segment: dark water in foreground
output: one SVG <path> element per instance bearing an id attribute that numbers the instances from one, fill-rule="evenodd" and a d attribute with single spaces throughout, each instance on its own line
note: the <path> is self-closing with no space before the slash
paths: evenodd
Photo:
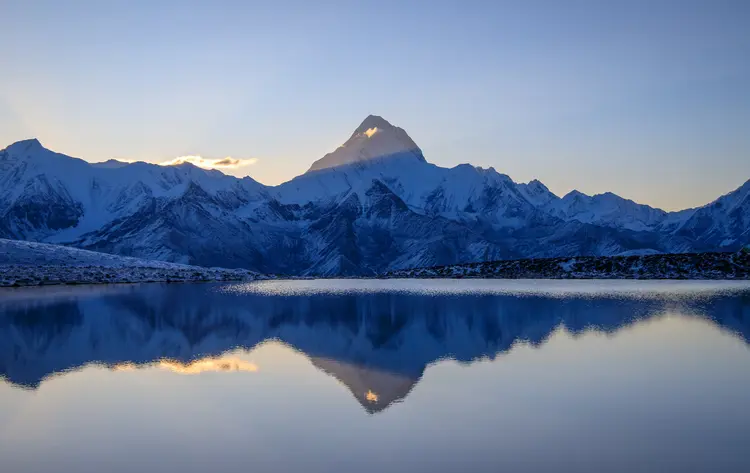
<path id="1" fill-rule="evenodd" d="M 256 472 L 537 471 L 604 472 L 609 471 L 750 472 L 750 286 L 737 283 L 664 282 L 404 281 L 300 281 L 234 285 L 159 285 L 33 288 L 0 291 L 0 472 Z"/>

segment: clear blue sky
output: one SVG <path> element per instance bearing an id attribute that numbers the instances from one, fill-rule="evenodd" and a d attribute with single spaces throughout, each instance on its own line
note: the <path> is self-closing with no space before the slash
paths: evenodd
<path id="1" fill-rule="evenodd" d="M 116 157 L 161 162 L 180 156 L 258 158 L 254 165 L 233 171 L 271 185 L 304 172 L 313 161 L 342 143 L 367 114 L 377 114 L 406 129 L 431 162 L 448 167 L 465 162 L 498 169 L 520 182 L 538 178 L 561 196 L 574 188 L 590 194 L 610 190 L 630 199 L 672 210 L 703 204 L 750 179 L 750 1 L 633 0 L 549 1 L 235 1 L 150 1 L 0 0 L 0 147 L 31 136 L 57 151 L 95 161 Z"/>

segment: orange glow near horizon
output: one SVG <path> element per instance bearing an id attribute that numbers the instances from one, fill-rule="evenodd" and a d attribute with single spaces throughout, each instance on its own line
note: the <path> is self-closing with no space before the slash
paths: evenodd
<path id="1" fill-rule="evenodd" d="M 187 375 L 193 375 L 208 372 L 255 372 L 259 371 L 259 367 L 254 363 L 250 362 L 234 357 L 223 357 L 213 358 L 209 357 L 187 363 L 183 363 L 175 360 L 162 360 L 152 364 L 142 365 L 136 365 L 132 363 L 126 363 L 114 366 L 113 371 L 133 371 L 137 369 L 154 367 L 175 373 Z"/>

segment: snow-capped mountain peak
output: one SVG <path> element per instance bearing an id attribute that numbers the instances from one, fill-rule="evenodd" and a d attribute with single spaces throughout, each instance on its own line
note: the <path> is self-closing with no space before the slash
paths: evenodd
<path id="1" fill-rule="evenodd" d="M 395 128 L 392 124 L 383 118 L 379 116 L 375 115 L 370 115 L 364 119 L 364 120 L 353 133 L 352 136 L 353 137 L 359 134 L 367 133 L 369 129 L 370 130 L 376 129 L 379 130 L 389 130 Z"/>
<path id="2" fill-rule="evenodd" d="M 517 184 L 519 190 L 526 199 L 533 205 L 540 207 L 546 206 L 554 202 L 559 200 L 559 197 L 553 193 L 542 183 L 538 180 L 535 179 L 525 184 Z"/>
<path id="3" fill-rule="evenodd" d="M 43 147 L 40 141 L 34 137 L 30 139 L 22 140 L 12 144 L 6 150 L 12 150 L 16 152 L 23 151 L 32 151 L 44 148 Z"/>
<path id="4" fill-rule="evenodd" d="M 5 159 L 13 159 L 18 160 L 34 158 L 44 154 L 55 154 L 43 147 L 38 139 L 33 138 L 31 139 L 21 140 L 10 145 L 3 150 L 0 150 L 3 154 Z"/>
<path id="5" fill-rule="evenodd" d="M 566 194 L 566 195 L 562 197 L 563 200 L 568 201 L 580 200 L 582 199 L 589 198 L 591 197 L 575 189 Z"/>
<path id="6" fill-rule="evenodd" d="M 314 162 L 308 172 L 351 164 L 383 159 L 399 158 L 426 162 L 421 150 L 417 145 L 402 128 L 394 126 L 380 116 L 369 115 L 355 130 L 347 141 L 333 152 L 329 153 L 322 158 Z"/>

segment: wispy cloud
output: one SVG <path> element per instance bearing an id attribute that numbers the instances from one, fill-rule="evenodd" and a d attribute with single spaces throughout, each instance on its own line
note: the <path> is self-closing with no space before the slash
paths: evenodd
<path id="1" fill-rule="evenodd" d="M 242 159 L 229 157 L 212 159 L 213 158 L 205 158 L 201 156 L 194 155 L 192 156 L 184 156 L 175 158 L 171 160 L 159 163 L 161 166 L 168 166 L 189 163 L 204 169 L 233 169 L 248 166 L 257 163 L 257 158 L 252 158 Z"/>

